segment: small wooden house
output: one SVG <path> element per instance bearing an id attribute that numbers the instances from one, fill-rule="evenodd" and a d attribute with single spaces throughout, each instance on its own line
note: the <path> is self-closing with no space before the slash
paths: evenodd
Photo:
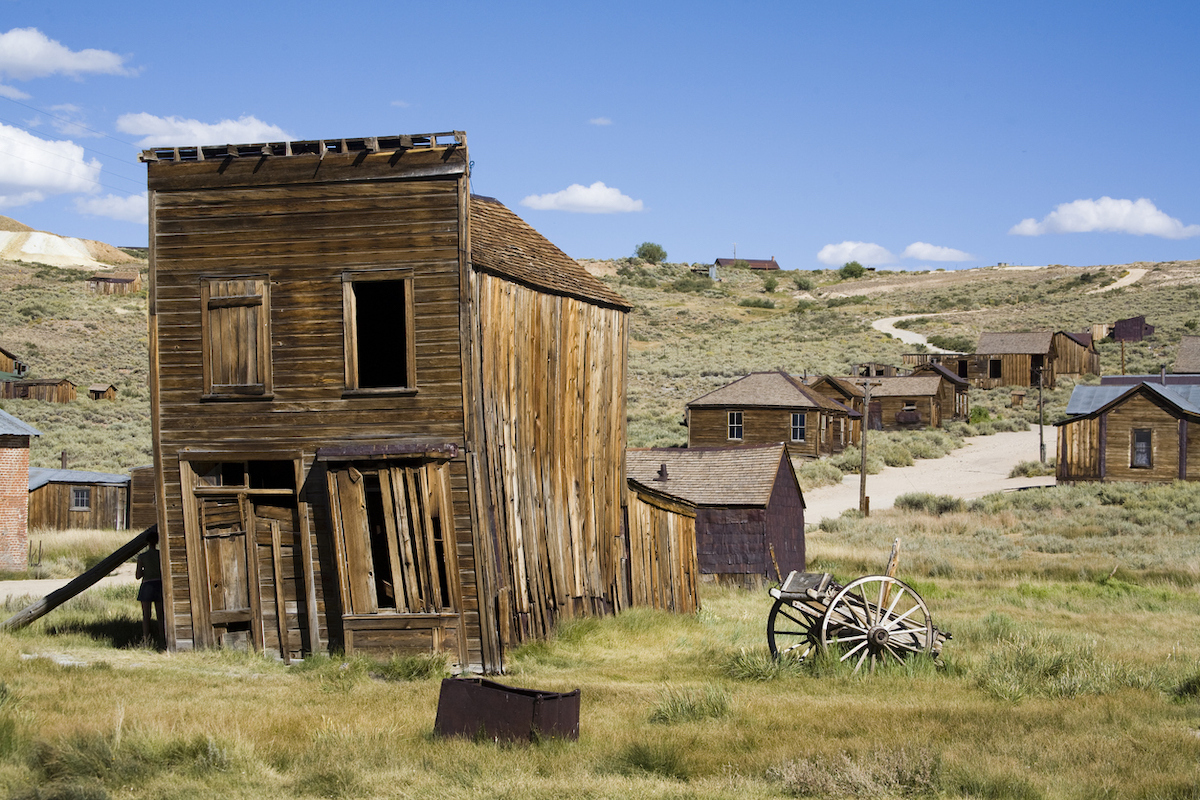
<path id="1" fill-rule="evenodd" d="M 115 401 L 117 392 L 117 388 L 112 384 L 93 384 L 88 387 L 87 392 L 90 399 L 95 400 L 104 400 Z"/>
<path id="2" fill-rule="evenodd" d="M 163 544 L 168 643 L 173 649 L 214 645 L 253 647 L 289 660 L 311 652 L 445 653 L 458 669 L 501 670 L 507 647 L 548 633 L 561 617 L 614 612 L 631 604 L 649 576 L 629 567 L 630 540 L 622 524 L 625 497 L 625 389 L 628 303 L 494 199 L 471 196 L 466 135 L 452 132 L 405 136 L 145 150 L 150 192 L 150 359 L 158 525 Z"/>
<path id="3" fill-rule="evenodd" d="M 129 527 L 129 476 L 97 472 L 63 469 L 30 468 L 28 480 L 29 527 L 62 530 L 72 528 L 125 530 Z"/>
<path id="4" fill-rule="evenodd" d="M 28 366 L 15 355 L 4 348 L 0 348 L 0 373 L 20 378 L 27 374 L 28 370 Z"/>
<path id="5" fill-rule="evenodd" d="M 730 267 L 738 267 L 759 270 L 767 270 L 772 271 L 781 269 L 773 256 L 769 259 L 718 258 L 714 262 L 717 267 L 725 268 Z"/>
<path id="6" fill-rule="evenodd" d="M 134 293 L 141 290 L 142 284 L 140 273 L 135 270 L 117 271 L 96 272 L 87 279 L 87 288 L 93 293 L 121 295 Z"/>
<path id="7" fill-rule="evenodd" d="M 1188 336 L 1184 335 L 1181 339 L 1173 369 L 1173 373 L 1200 374 L 1200 336 Z"/>
<path id="8" fill-rule="evenodd" d="M 1144 380 L 1136 384 L 1079 385 L 1075 387 L 1067 407 L 1068 418 L 1058 423 L 1057 479 L 1062 482 L 1101 481 L 1171 482 L 1175 480 L 1200 480 L 1200 393 L 1200 384 L 1165 384 Z"/>
<path id="9" fill-rule="evenodd" d="M 846 443 L 847 448 L 860 445 L 864 412 L 863 391 L 858 378 L 826 376 L 808 376 L 804 382 L 814 392 L 849 409 L 848 422 L 849 433 Z"/>
<path id="10" fill-rule="evenodd" d="M 756 588 L 791 571 L 805 569 L 804 498 L 784 443 L 735 447 L 634 449 L 627 452 L 627 471 L 631 492 L 630 527 L 669 530 L 673 524 L 680 527 L 685 538 L 688 526 L 694 530 L 694 549 L 700 580 Z"/>
<path id="11" fill-rule="evenodd" d="M 1015 333 L 984 332 L 980 336 L 973 366 L 966 377 L 976 386 L 987 389 L 1003 386 L 1035 387 L 1039 385 L 1039 373 L 1046 388 L 1053 388 L 1055 384 L 1055 365 L 1056 359 L 1055 334 L 1050 331 Z"/>
<path id="12" fill-rule="evenodd" d="M 1112 337 L 1114 341 L 1138 342 L 1153 335 L 1155 330 L 1154 326 L 1147 324 L 1144 315 L 1139 315 L 1130 318 L 1118 320 L 1113 324 Z"/>
<path id="13" fill-rule="evenodd" d="M 1069 333 L 1065 331 L 1054 332 L 1053 344 L 1054 359 L 1053 374 L 1057 377 L 1066 377 L 1077 380 L 1085 376 L 1100 374 L 1100 357 L 1094 346 L 1093 338 L 1090 333 Z M 1037 386 L 1035 381 L 1032 385 Z"/>
<path id="14" fill-rule="evenodd" d="M 68 379 L 35 379 L 31 380 L 13 380 L 0 383 L 0 399 L 25 399 L 38 400 L 46 402 L 65 403 L 73 402 L 77 396 L 76 385 Z"/>
<path id="15" fill-rule="evenodd" d="M 949 419 L 965 421 L 970 418 L 970 382 L 943 364 L 931 362 L 913 367 L 911 376 L 916 377 L 935 375 L 943 378 L 943 383 L 939 385 L 937 397 L 940 417 L 943 423 Z"/>
<path id="16" fill-rule="evenodd" d="M 31 437 L 42 435 L 39 431 L 0 409 L 0 569 L 13 572 L 24 571 L 28 565 L 29 453 Z"/>
<path id="17" fill-rule="evenodd" d="M 716 447 L 746 444 L 764 444 L 785 441 L 792 455 L 814 458 L 839 452 L 849 444 L 852 431 L 850 420 L 852 413 L 849 408 L 814 391 L 801 380 L 781 372 L 763 372 L 750 374 L 688 403 L 686 409 L 689 447 Z"/>

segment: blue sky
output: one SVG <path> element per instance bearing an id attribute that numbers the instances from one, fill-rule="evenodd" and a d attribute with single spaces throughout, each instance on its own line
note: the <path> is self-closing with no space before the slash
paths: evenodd
<path id="1" fill-rule="evenodd" d="M 142 146 L 238 143 L 466 130 L 474 191 L 499 198 L 574 258 L 629 256 L 640 241 L 660 242 L 672 261 L 707 262 L 724 257 L 776 258 L 785 269 L 815 269 L 855 259 L 890 269 L 954 268 L 1009 263 L 1087 265 L 1200 258 L 1200 57 L 1200 10 L 1192 3 L 802 3 L 614 2 L 596 3 L 265 4 L 150 7 L 121 3 L 0 0 L 0 213 L 42 230 L 125 245 L 146 244 L 145 169 L 135 158 Z"/>

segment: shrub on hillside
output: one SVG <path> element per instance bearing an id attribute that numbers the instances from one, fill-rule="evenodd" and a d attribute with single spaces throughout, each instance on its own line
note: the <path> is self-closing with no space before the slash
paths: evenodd
<path id="1" fill-rule="evenodd" d="M 665 250 L 661 245 L 651 242 L 644 242 L 635 249 L 635 256 L 653 264 L 661 263 L 666 260 L 667 254 Z"/>
<path id="2" fill-rule="evenodd" d="M 739 301 L 738 306 L 743 307 L 766 308 L 771 309 L 775 308 L 775 302 L 768 298 L 759 298 L 745 298 Z"/>
<path id="3" fill-rule="evenodd" d="M 928 343 L 935 347 L 956 352 L 965 353 L 973 352 L 975 348 L 975 340 L 968 336 L 944 335 L 935 335 L 927 336 Z"/>
<path id="4" fill-rule="evenodd" d="M 792 280 L 797 290 L 804 291 L 813 291 L 815 287 L 815 283 L 810 277 L 798 275 L 794 275 Z"/>
<path id="5" fill-rule="evenodd" d="M 861 278 L 866 273 L 866 268 L 857 261 L 851 261 L 844 264 L 838 271 L 838 275 L 844 280 Z"/>
<path id="6" fill-rule="evenodd" d="M 959 498 L 929 493 L 908 493 L 897 497 L 894 504 L 897 509 L 908 511 L 921 512 L 936 516 L 940 516 L 947 513 L 956 513 L 964 511 L 966 506 L 963 500 Z"/>
<path id="7" fill-rule="evenodd" d="M 682 292 L 698 293 L 714 288 L 714 283 L 707 275 L 695 275 L 689 274 L 680 277 L 665 286 L 669 291 Z"/>
<path id="8" fill-rule="evenodd" d="M 773 276 L 768 275 L 763 278 L 763 291 L 766 293 L 770 293 L 774 292 L 778 285 L 778 280 Z"/>

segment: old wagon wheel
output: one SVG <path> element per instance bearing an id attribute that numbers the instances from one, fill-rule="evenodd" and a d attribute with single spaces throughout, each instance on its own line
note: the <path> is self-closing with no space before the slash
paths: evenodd
<path id="1" fill-rule="evenodd" d="M 801 600 L 781 599 L 776 600 L 769 614 L 767 624 L 767 636 L 769 648 L 773 657 L 777 659 L 787 657 L 802 661 L 809 656 L 818 644 L 818 628 L 823 609 L 820 605 L 815 608 Z"/>
<path id="2" fill-rule="evenodd" d="M 935 633 L 929 612 L 923 600 L 909 585 L 889 576 L 868 576 L 852 581 L 834 597 L 820 623 L 820 641 L 823 648 L 839 647 L 845 651 L 839 657 L 840 661 L 855 660 L 855 674 L 866 663 L 872 671 L 879 663 L 891 661 L 899 662 L 912 653 L 930 653 Z"/>

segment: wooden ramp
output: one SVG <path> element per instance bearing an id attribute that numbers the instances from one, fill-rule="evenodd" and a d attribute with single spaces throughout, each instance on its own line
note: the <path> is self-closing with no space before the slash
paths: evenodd
<path id="1" fill-rule="evenodd" d="M 157 524 L 140 533 L 89 570 L 72 580 L 65 586 L 50 593 L 39 600 L 31 604 L 0 624 L 0 629 L 13 629 L 25 627 L 92 586 L 145 547 L 150 533 L 157 533 Z"/>

